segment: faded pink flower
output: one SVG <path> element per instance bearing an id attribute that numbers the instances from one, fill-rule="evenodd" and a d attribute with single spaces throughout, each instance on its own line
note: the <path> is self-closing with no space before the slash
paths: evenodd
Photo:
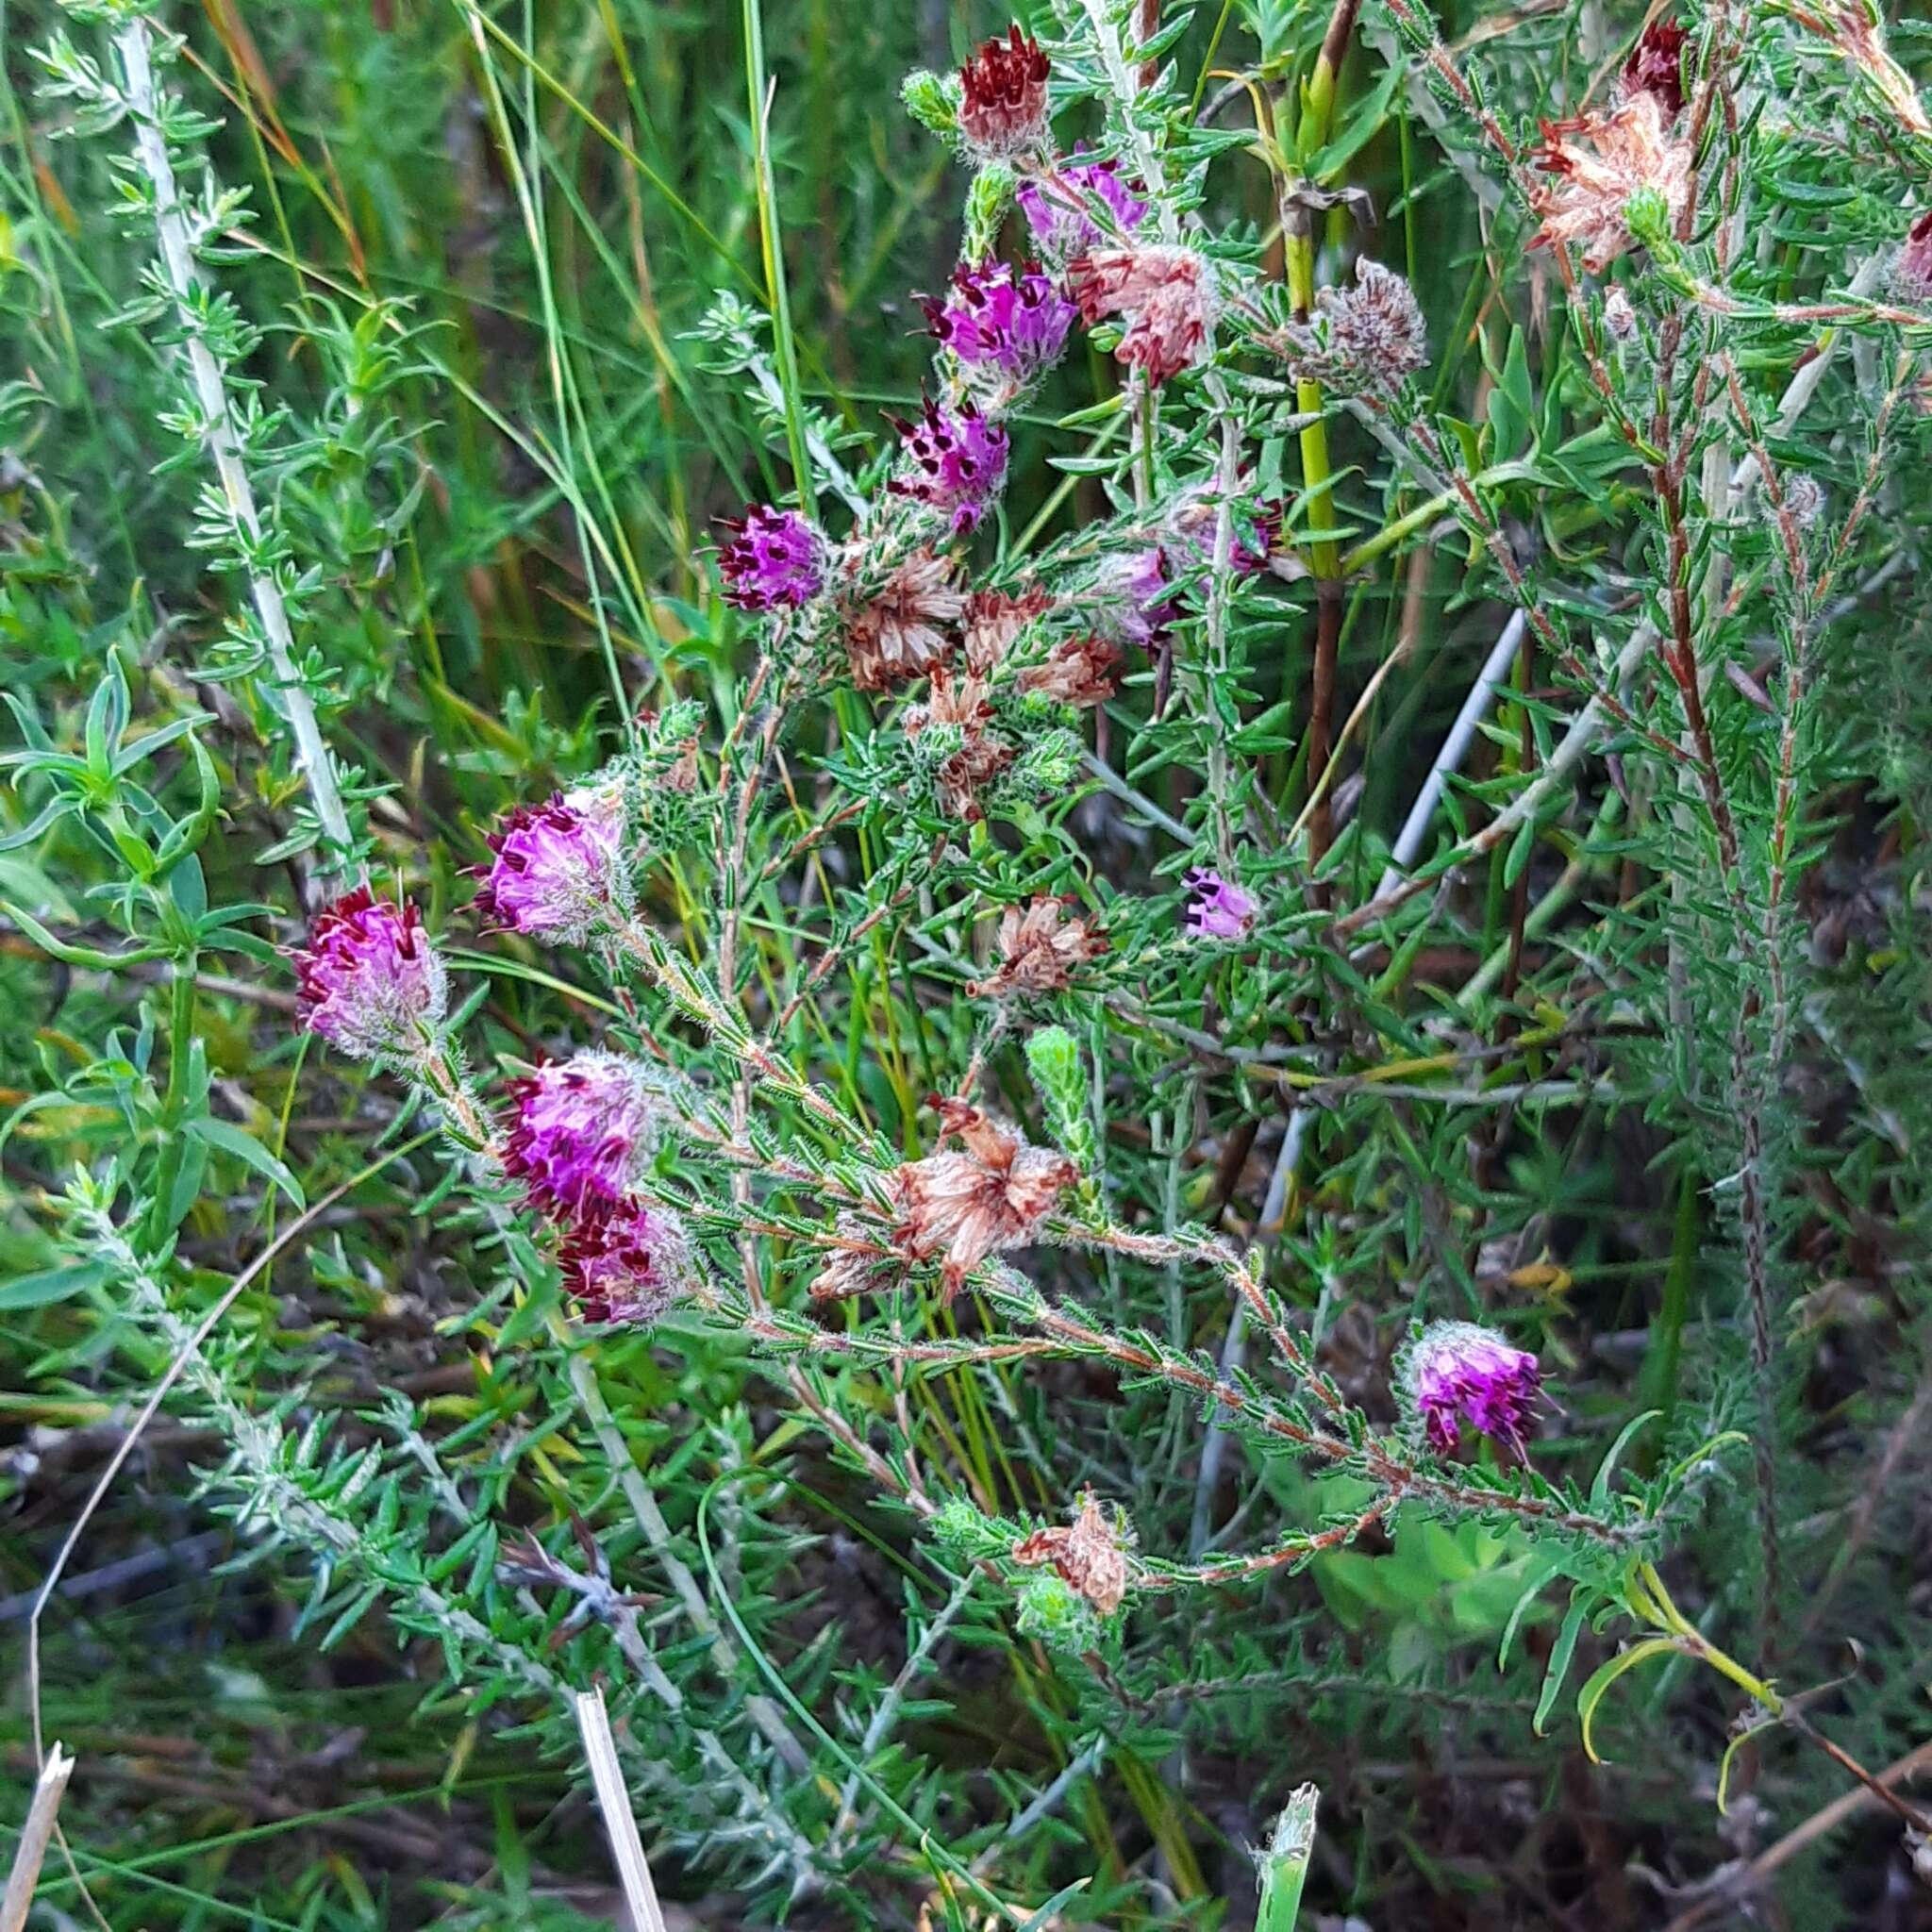
<path id="1" fill-rule="evenodd" d="M 967 608 L 967 597 L 953 587 L 953 560 L 927 548 L 914 552 L 847 621 L 846 642 L 854 682 L 862 690 L 880 692 L 930 673 L 948 654 L 952 645 L 944 628 L 957 622 Z"/>
<path id="2" fill-rule="evenodd" d="M 1626 218 L 1627 204 L 1641 190 L 1660 195 L 1674 226 L 1689 204 L 1695 160 L 1689 142 L 1672 136 L 1664 103 L 1654 92 L 1639 91 L 1624 97 L 1607 114 L 1596 112 L 1560 123 L 1541 122 L 1544 145 L 1537 164 L 1555 178 L 1533 189 L 1530 199 L 1542 223 L 1531 246 L 1579 246 L 1586 270 L 1598 274 L 1636 243 Z"/>
<path id="3" fill-rule="evenodd" d="M 360 886 L 335 901 L 314 917 L 305 944 L 291 952 L 298 977 L 298 1008 L 305 1025 L 351 1057 L 366 1060 L 414 1057 L 440 1027 L 447 1008 L 446 969 L 425 933 L 419 910 L 410 903 L 393 904 Z"/>
<path id="4" fill-rule="evenodd" d="M 1132 1547 L 1132 1536 L 1121 1512 L 1106 1510 L 1091 1491 L 1084 1493 L 1071 1525 L 1049 1527 L 1032 1532 L 1011 1546 L 1011 1561 L 1025 1567 L 1052 1566 L 1061 1579 L 1103 1616 L 1109 1616 L 1121 1607 L 1129 1584 L 1128 1553 Z"/>
<path id="5" fill-rule="evenodd" d="M 963 96 L 958 124 L 963 134 L 979 159 L 1008 159 L 1040 148 L 1047 138 L 1047 83 L 1051 65 L 1037 42 L 1014 22 L 1006 40 L 989 39 L 962 66 L 959 75 Z"/>
<path id="6" fill-rule="evenodd" d="M 1069 290 L 1089 325 L 1110 317 L 1124 317 L 1126 326 L 1114 355 L 1123 364 L 1143 369 L 1150 383 L 1158 384 L 1200 360 L 1207 351 L 1213 312 L 1210 274 L 1205 258 L 1191 251 L 1164 244 L 1141 247 L 1091 249 L 1067 264 Z"/>
<path id="7" fill-rule="evenodd" d="M 1050 594 L 1040 586 L 1029 586 L 1014 596 L 996 591 L 974 591 L 966 603 L 962 631 L 963 656 L 967 670 L 977 676 L 988 676 L 997 669 L 1025 628 L 1053 606 Z"/>
<path id="8" fill-rule="evenodd" d="M 985 817 L 979 791 L 1006 769 L 1015 756 L 1014 748 L 987 730 L 994 713 L 984 680 L 970 674 L 957 675 L 942 664 L 932 669 L 929 702 L 907 711 L 904 729 L 915 743 L 934 728 L 951 728 L 958 733 L 958 745 L 941 758 L 933 773 L 937 789 L 946 810 L 963 823 L 974 823 Z"/>
<path id="9" fill-rule="evenodd" d="M 546 1062 L 509 1086 L 517 1115 L 505 1139 L 504 1169 L 512 1178 L 522 1182 L 533 1201 L 552 1210 L 570 1212 L 591 1203 L 620 1199 L 635 1181 L 653 1142 L 656 1113 L 646 1068 L 627 1056 L 585 1049 L 563 1060 Z"/>
<path id="10" fill-rule="evenodd" d="M 1133 553 L 1112 555 L 1103 559 L 1096 574 L 1091 603 L 1091 619 L 1101 634 L 1113 641 L 1146 649 L 1158 640 L 1178 616 L 1163 551 L 1157 546 Z"/>
<path id="11" fill-rule="evenodd" d="M 692 1260 L 688 1237 L 669 1210 L 630 1195 L 620 1200 L 589 1202 L 568 1221 L 558 1255 L 565 1288 L 576 1302 L 581 1318 L 591 1323 L 647 1326 L 656 1322 L 690 1287 Z"/>
<path id="12" fill-rule="evenodd" d="M 1541 1374 L 1536 1356 L 1507 1344 L 1490 1331 L 1471 1323 L 1446 1322 L 1431 1324 L 1411 1347 L 1404 1373 L 1408 1394 L 1432 1447 L 1442 1454 L 1455 1449 L 1462 1424 L 1510 1446 L 1521 1457 L 1525 1431 L 1533 1420 L 1541 1387 Z"/>
<path id="13" fill-rule="evenodd" d="M 1185 911 L 1186 927 L 1191 937 L 1232 940 L 1244 937 L 1254 924 L 1259 903 L 1242 888 L 1210 868 L 1193 868 L 1187 874 L 1186 885 L 1191 896 Z"/>
<path id="14" fill-rule="evenodd" d="M 1120 176 L 1118 163 L 1110 159 L 1083 161 L 1075 159 L 1022 181 L 1015 196 L 1040 248 L 1054 260 L 1064 259 L 1099 245 L 1108 237 L 1088 207 L 1095 199 L 1111 214 L 1115 232 L 1125 235 L 1140 226 L 1149 208 Z"/>
<path id="15" fill-rule="evenodd" d="M 1063 1191 L 1078 1177 L 1075 1163 L 1059 1152 L 1035 1147 L 961 1098 L 937 1098 L 941 1138 L 958 1138 L 965 1151 L 942 1151 L 900 1167 L 893 1177 L 900 1219 L 893 1237 L 900 1253 L 917 1262 L 942 1256 L 942 1291 L 950 1303 L 974 1269 L 991 1254 L 1030 1244 Z"/>
<path id="16" fill-rule="evenodd" d="M 1365 256 L 1357 259 L 1355 286 L 1323 289 L 1317 295 L 1313 322 L 1291 325 L 1281 338 L 1267 338 L 1285 357 L 1295 375 L 1349 395 L 1391 396 L 1427 363 L 1426 324 L 1408 283 L 1398 274 Z"/>
<path id="17" fill-rule="evenodd" d="M 479 910 L 508 928 L 561 943 L 581 943 L 592 931 L 629 909 L 632 888 L 622 850 L 623 796 L 581 791 L 556 795 L 544 805 L 515 807 L 487 839 L 493 856 L 490 866 L 483 869 L 475 903 Z"/>
<path id="18" fill-rule="evenodd" d="M 1106 953 L 1107 942 L 1084 917 L 1067 915 L 1070 900 L 1038 894 L 1025 908 L 1011 905 L 1004 910 L 997 934 L 999 964 L 989 977 L 969 983 L 968 993 L 974 998 L 993 998 L 1060 991 L 1072 985 L 1076 969 Z"/>
<path id="19" fill-rule="evenodd" d="M 1091 634 L 1060 641 L 1043 662 L 1022 669 L 1016 681 L 1022 692 L 1038 693 L 1062 704 L 1083 708 L 1100 705 L 1115 694 L 1121 653 L 1117 645 Z"/>

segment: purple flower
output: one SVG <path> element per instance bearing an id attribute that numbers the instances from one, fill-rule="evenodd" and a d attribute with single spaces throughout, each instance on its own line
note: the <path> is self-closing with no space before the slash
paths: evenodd
<path id="1" fill-rule="evenodd" d="M 1166 574 L 1166 559 L 1161 548 L 1152 547 L 1134 553 L 1105 558 L 1096 575 L 1093 592 L 1092 621 L 1100 633 L 1113 642 L 1149 648 L 1178 616 Z"/>
<path id="2" fill-rule="evenodd" d="M 376 898 L 367 886 L 357 888 L 324 909 L 312 923 L 306 945 L 294 951 L 300 1012 L 305 1024 L 346 1054 L 363 1059 L 413 1056 L 441 1023 L 447 1008 L 446 975 L 441 960 L 428 941 L 417 908 Z"/>
<path id="3" fill-rule="evenodd" d="M 952 531 L 957 537 L 974 529 L 1003 485 L 1009 446 L 1006 430 L 981 413 L 969 399 L 953 409 L 924 399 L 919 422 L 892 419 L 902 437 L 902 448 L 911 475 L 893 478 L 891 490 L 949 513 Z"/>
<path id="4" fill-rule="evenodd" d="M 741 521 L 720 520 L 735 535 L 720 549 L 718 558 L 725 601 L 740 608 L 762 612 L 782 606 L 795 608 L 806 604 L 822 590 L 824 574 L 824 546 L 823 537 L 800 512 L 756 506 L 749 508 Z"/>
<path id="5" fill-rule="evenodd" d="M 630 906 L 630 881 L 622 852 L 624 808 L 621 791 L 606 796 L 580 791 L 570 795 L 558 794 L 542 806 L 515 808 L 487 840 L 494 858 L 483 874 L 475 903 L 484 914 L 517 931 L 567 943 L 581 942 L 595 928 Z"/>
<path id="6" fill-rule="evenodd" d="M 553 1210 L 572 1212 L 598 1201 L 617 1201 L 632 1184 L 652 1143 L 655 1114 L 645 1069 L 638 1061 L 613 1053 L 587 1049 L 560 1061 L 547 1062 L 510 1085 L 518 1112 L 503 1144 L 506 1173 L 524 1184 L 531 1200 Z"/>
<path id="7" fill-rule="evenodd" d="M 649 1205 L 634 1195 L 589 1206 L 572 1217 L 558 1253 L 565 1288 L 576 1301 L 581 1317 L 590 1323 L 649 1326 L 683 1293 L 691 1278 L 691 1250 L 685 1234 L 669 1210 Z"/>
<path id="8" fill-rule="evenodd" d="M 1932 210 L 1927 210 L 1915 220 L 1892 267 L 1890 280 L 1892 292 L 1902 301 L 1917 305 L 1932 299 Z"/>
<path id="9" fill-rule="evenodd" d="M 961 265 L 954 271 L 952 291 L 944 302 L 924 304 L 932 332 L 963 365 L 993 365 L 1020 382 L 1028 380 L 1058 359 L 1076 312 L 1049 277 L 1031 265 L 1018 270 L 1005 261 L 988 260 L 973 266 Z"/>
<path id="10" fill-rule="evenodd" d="M 1259 905 L 1252 895 L 1210 868 L 1194 868 L 1187 874 L 1186 884 L 1191 896 L 1185 914 L 1187 931 L 1193 938 L 1240 939 L 1252 928 Z"/>
<path id="11" fill-rule="evenodd" d="M 1405 1370 L 1408 1391 L 1432 1448 L 1443 1454 L 1455 1448 L 1462 1423 L 1523 1454 L 1524 1432 L 1533 1420 L 1541 1380 L 1536 1356 L 1510 1346 L 1490 1331 L 1470 1323 L 1445 1322 L 1430 1325 L 1413 1346 Z"/>
<path id="12" fill-rule="evenodd" d="M 1050 258 L 1060 260 L 1085 252 L 1108 238 L 1093 216 L 1088 204 L 1096 197 L 1111 213 L 1116 230 L 1124 234 L 1137 228 L 1148 213 L 1148 205 L 1121 178 L 1117 162 L 1110 159 L 1071 163 L 1043 177 L 1030 176 L 1019 186 L 1016 197 L 1039 247 Z"/>

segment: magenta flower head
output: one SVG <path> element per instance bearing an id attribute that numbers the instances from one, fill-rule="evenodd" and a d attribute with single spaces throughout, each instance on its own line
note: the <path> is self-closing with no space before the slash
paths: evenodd
<path id="1" fill-rule="evenodd" d="M 1463 1423 L 1523 1455 L 1524 1432 L 1533 1421 L 1541 1387 L 1540 1366 L 1534 1354 L 1512 1347 L 1486 1328 L 1471 1324 L 1442 1321 L 1427 1327 L 1410 1348 L 1403 1372 L 1407 1391 L 1431 1447 L 1443 1454 L 1455 1448 Z"/>
<path id="2" fill-rule="evenodd" d="M 563 1060 L 547 1062 L 510 1085 L 517 1115 L 504 1141 L 505 1172 L 524 1184 L 531 1200 L 548 1209 L 569 1213 L 599 1201 L 618 1201 L 635 1181 L 655 1140 L 656 1109 L 646 1069 L 633 1058 L 608 1052 L 586 1049 Z"/>
<path id="3" fill-rule="evenodd" d="M 629 1194 L 619 1201 L 591 1204 L 571 1218 L 558 1254 L 565 1289 L 575 1299 L 581 1318 L 591 1323 L 650 1326 L 687 1291 L 691 1275 L 691 1247 L 685 1233 L 670 1211 Z"/>
<path id="4" fill-rule="evenodd" d="M 1244 937 L 1254 924 L 1259 904 L 1252 895 L 1210 868 L 1193 868 L 1185 877 L 1190 898 L 1185 912 L 1186 928 L 1191 937 L 1231 940 Z"/>
<path id="5" fill-rule="evenodd" d="M 924 303 L 932 333 L 961 363 L 971 367 L 991 366 L 1024 384 L 1059 359 L 1076 310 L 1035 264 L 1019 269 L 998 259 L 955 268 L 952 291 L 944 302 Z"/>
<path id="6" fill-rule="evenodd" d="M 1114 231 L 1124 236 L 1138 228 L 1148 213 L 1148 206 L 1121 176 L 1117 162 L 1108 159 L 1073 162 L 1041 176 L 1028 176 L 1017 189 L 1016 198 L 1039 248 L 1053 260 L 1063 260 L 1101 244 L 1108 236 L 1091 211 L 1090 203 L 1097 199 L 1112 215 Z"/>
<path id="7" fill-rule="evenodd" d="M 448 1005 L 444 965 L 426 938 L 417 908 L 378 898 L 364 885 L 335 901 L 313 919 L 306 944 L 294 950 L 300 1014 L 305 1024 L 344 1053 L 360 1059 L 410 1058 L 417 1056 L 441 1026 Z"/>
<path id="8" fill-rule="evenodd" d="M 1099 633 L 1112 642 L 1148 648 L 1163 636 L 1179 613 L 1173 600 L 1163 550 L 1152 547 L 1138 552 L 1114 555 L 1104 559 L 1095 576 L 1091 620 Z"/>
<path id="9" fill-rule="evenodd" d="M 800 512 L 756 506 L 748 509 L 742 521 L 720 520 L 735 535 L 719 549 L 718 559 L 726 603 L 753 612 L 803 606 L 819 593 L 824 585 L 825 546 L 822 536 Z"/>
<path id="10" fill-rule="evenodd" d="M 507 928 L 563 943 L 581 943 L 594 929 L 629 910 L 632 888 L 623 852 L 623 800 L 580 791 L 556 795 L 544 805 L 515 807 L 488 839 L 493 860 L 482 873 L 475 899 L 476 908 Z"/>
<path id="11" fill-rule="evenodd" d="M 919 422 L 892 419 L 900 434 L 908 474 L 893 478 L 891 487 L 897 493 L 924 502 L 948 514 L 953 534 L 963 535 L 974 528 L 1004 483 L 1009 445 L 1006 431 L 966 400 L 954 409 L 926 399 Z"/>

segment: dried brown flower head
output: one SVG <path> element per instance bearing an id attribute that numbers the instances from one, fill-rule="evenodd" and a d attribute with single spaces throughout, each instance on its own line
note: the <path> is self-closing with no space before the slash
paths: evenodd
<path id="1" fill-rule="evenodd" d="M 1544 145 L 1538 163 L 1554 179 L 1532 190 L 1532 203 L 1542 221 L 1532 246 L 1579 246 L 1587 271 L 1600 273 L 1635 243 L 1626 216 L 1627 204 L 1639 191 L 1653 191 L 1662 198 L 1674 226 L 1689 205 L 1694 158 L 1689 143 L 1671 135 L 1663 104 L 1654 92 L 1631 92 L 1607 114 L 1594 113 L 1560 123 L 1542 122 Z"/>
<path id="2" fill-rule="evenodd" d="M 1017 681 L 1022 691 L 1038 692 L 1061 703 L 1080 707 L 1097 706 L 1113 695 L 1117 687 L 1116 675 L 1122 654 L 1117 646 L 1094 635 L 1089 634 L 1061 641 L 1043 662 L 1022 669 Z"/>
<path id="3" fill-rule="evenodd" d="M 1015 905 L 1005 908 L 997 935 L 1000 963 L 991 976 L 969 984 L 968 992 L 974 997 L 997 998 L 1016 994 L 1036 994 L 1062 991 L 1072 984 L 1074 970 L 1105 953 L 1107 942 L 1083 917 L 1067 915 L 1067 899 L 1037 895 L 1024 909 Z"/>
<path id="4" fill-rule="evenodd" d="M 809 1284 L 808 1293 L 814 1301 L 848 1298 L 879 1286 L 886 1272 L 897 1273 L 903 1263 L 893 1250 L 882 1244 L 874 1232 L 855 1215 L 841 1216 L 835 1234 L 824 1241 L 824 1264 Z"/>
<path id="5" fill-rule="evenodd" d="M 990 675 L 1002 662 L 1026 625 L 1049 609 L 1053 601 L 1048 591 L 1038 586 L 1029 586 L 1016 596 L 994 591 L 976 591 L 967 602 L 963 626 L 963 656 L 968 671 L 981 677 Z"/>
<path id="6" fill-rule="evenodd" d="M 1427 362 L 1426 324 L 1409 284 L 1402 275 L 1365 256 L 1357 259 L 1355 286 L 1323 289 L 1316 297 L 1316 319 L 1310 324 L 1292 324 L 1281 336 L 1265 339 L 1286 358 L 1297 378 L 1315 382 L 1344 394 L 1391 396 Z"/>
<path id="7" fill-rule="evenodd" d="M 1039 148 L 1047 135 L 1047 82 L 1051 65 L 1040 46 L 1014 23 L 1006 40 L 989 39 L 962 66 L 959 76 L 963 94 L 958 125 L 981 158 L 1008 158 Z"/>
<path id="8" fill-rule="evenodd" d="M 1052 1566 L 1065 1583 L 1103 1616 L 1112 1615 L 1124 1600 L 1129 1582 L 1127 1557 L 1131 1542 L 1122 1517 L 1105 1509 L 1091 1491 L 1087 1491 L 1070 1526 L 1036 1530 L 1012 1545 L 1011 1560 L 1025 1567 Z"/>
<path id="9" fill-rule="evenodd" d="M 934 665 L 928 702 L 907 711 L 904 728 L 915 742 L 935 727 L 958 727 L 961 742 L 936 766 L 935 778 L 942 804 L 953 816 L 967 824 L 985 817 L 978 791 L 1004 770 L 1015 755 L 1014 747 L 988 730 L 994 712 L 983 679 L 970 674 L 957 675 L 944 665 Z"/>
<path id="10" fill-rule="evenodd" d="M 971 1271 L 991 1254 L 1030 1244 L 1062 1191 L 1077 1178 L 1076 1165 L 1064 1154 L 1034 1146 L 961 1098 L 937 1098 L 941 1137 L 960 1140 L 964 1151 L 942 1151 L 900 1167 L 893 1177 L 901 1217 L 893 1239 L 907 1258 L 923 1261 L 943 1255 L 942 1289 L 948 1302 L 959 1291 Z"/>
<path id="11" fill-rule="evenodd" d="M 1127 326 L 1114 354 L 1123 364 L 1143 368 L 1150 383 L 1158 384 L 1201 359 L 1207 349 L 1213 313 L 1210 275 L 1206 259 L 1191 251 L 1173 246 L 1095 249 L 1074 259 L 1067 268 L 1068 290 L 1089 325 L 1109 317 L 1124 317 Z"/>
<path id="12" fill-rule="evenodd" d="M 951 558 L 923 548 L 908 558 L 846 623 L 846 643 L 854 680 L 860 690 L 879 692 L 929 673 L 947 657 L 950 645 L 945 627 L 957 622 L 966 608 L 967 598 L 953 586 Z"/>

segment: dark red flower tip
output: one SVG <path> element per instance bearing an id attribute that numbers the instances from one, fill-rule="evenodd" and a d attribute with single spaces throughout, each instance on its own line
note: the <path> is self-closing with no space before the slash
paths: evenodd
<path id="1" fill-rule="evenodd" d="M 1629 90 L 1648 92 L 1657 96 L 1667 116 L 1673 118 L 1683 110 L 1686 98 L 1683 84 L 1683 49 L 1690 37 L 1687 29 L 1672 20 L 1654 21 L 1640 38 L 1623 70 L 1624 82 Z"/>

